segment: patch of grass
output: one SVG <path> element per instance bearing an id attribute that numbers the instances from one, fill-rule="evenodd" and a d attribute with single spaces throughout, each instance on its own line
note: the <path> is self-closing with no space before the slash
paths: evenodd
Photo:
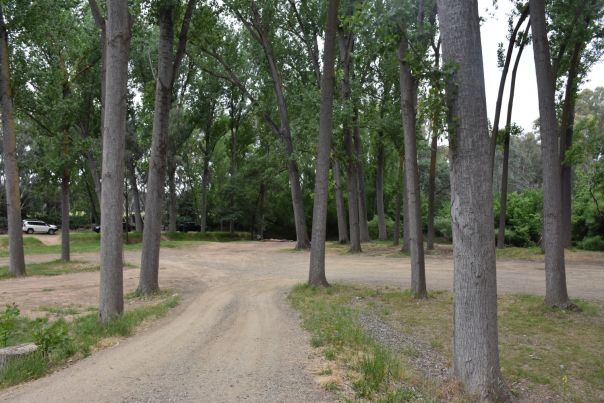
<path id="1" fill-rule="evenodd" d="M 355 324 L 356 316 L 359 312 L 370 311 L 377 314 L 390 326 L 418 340 L 426 340 L 426 347 L 435 350 L 451 361 L 452 329 L 452 293 L 444 291 L 433 291 L 427 300 L 417 301 L 409 293 L 393 290 L 337 285 L 327 290 L 317 290 L 304 286 L 295 287 L 290 297 L 293 306 L 301 311 L 305 326 L 313 336 L 322 341 L 321 348 L 334 350 L 336 361 L 354 369 L 350 375 L 357 395 L 369 399 L 387 401 L 417 400 L 421 397 L 438 400 L 444 395 L 451 397 L 450 391 L 435 387 L 407 366 L 417 352 L 410 349 L 404 350 L 398 362 L 400 372 L 398 380 L 405 388 L 396 387 L 394 380 L 380 378 L 384 364 L 392 371 L 396 366 L 388 362 L 388 353 L 361 345 L 367 338 Z M 604 302 L 573 300 L 582 310 L 574 312 L 546 307 L 541 296 L 527 295 L 500 295 L 498 301 L 498 317 L 501 367 L 505 380 L 512 385 L 521 384 L 529 390 L 537 390 L 554 399 L 562 398 L 571 401 L 598 401 L 604 394 Z M 464 400 L 459 391 L 453 391 L 453 398 Z M 412 389 L 405 387 L 412 384 Z"/>
<path id="2" fill-rule="evenodd" d="M 39 311 L 47 312 L 56 315 L 64 316 L 75 315 L 81 313 L 81 310 L 73 306 L 61 307 L 40 306 L 36 309 Z"/>
<path id="3" fill-rule="evenodd" d="M 99 266 L 88 262 L 72 261 L 68 262 L 64 262 L 60 260 L 56 260 L 48 262 L 27 264 L 26 269 L 27 275 L 32 276 L 53 276 L 72 273 L 83 272 L 91 272 L 99 270 Z M 0 280 L 11 278 L 7 267 L 0 267 Z"/>
<path id="4" fill-rule="evenodd" d="M 542 261 L 544 258 L 544 254 L 542 250 L 538 247 L 528 247 L 524 248 L 518 247 L 508 247 L 501 249 L 496 249 L 496 255 L 498 259 L 516 259 L 523 260 Z"/>
<path id="5" fill-rule="evenodd" d="M 0 374 L 0 389 L 16 384 L 44 376 L 55 368 L 62 365 L 70 358 L 78 358 L 86 356 L 105 338 L 130 336 L 143 321 L 158 318 L 166 314 L 168 310 L 176 306 L 180 300 L 177 295 L 160 294 L 150 299 L 156 303 L 127 311 L 120 317 L 106 324 L 99 323 L 97 311 L 78 317 L 68 322 L 61 319 L 55 322 L 49 323 L 47 319 L 30 320 L 22 317 L 18 318 L 17 326 L 9 341 L 9 345 L 31 342 L 37 339 L 50 340 L 48 352 L 40 351 L 22 360 L 14 361 L 4 370 Z M 60 324 L 59 329 L 65 329 L 63 334 L 53 335 L 55 324 Z"/>

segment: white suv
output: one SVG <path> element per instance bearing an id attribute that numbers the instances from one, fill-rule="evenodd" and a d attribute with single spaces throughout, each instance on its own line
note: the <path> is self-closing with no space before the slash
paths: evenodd
<path id="1" fill-rule="evenodd" d="M 33 234 L 34 232 L 43 233 L 47 233 L 51 235 L 55 234 L 58 229 L 57 225 L 50 225 L 42 221 L 36 220 L 23 220 L 23 224 L 22 228 L 23 232 L 25 232 L 29 234 Z"/>

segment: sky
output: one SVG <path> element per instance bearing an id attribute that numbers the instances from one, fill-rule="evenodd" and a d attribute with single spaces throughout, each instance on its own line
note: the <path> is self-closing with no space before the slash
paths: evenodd
<path id="1" fill-rule="evenodd" d="M 504 43 L 504 49 L 507 49 L 508 17 L 513 8 L 512 2 L 508 0 L 499 0 L 497 10 L 493 6 L 493 0 L 478 0 L 480 15 L 486 20 L 481 27 L 481 37 L 482 41 L 488 114 L 491 123 L 494 119 L 495 107 L 501 74 L 501 70 L 497 66 L 497 50 L 499 41 Z M 532 131 L 534 122 L 539 117 L 536 80 L 532 48 L 529 44 L 524 50 L 518 70 L 512 120 L 527 131 Z M 593 66 L 587 81 L 580 89 L 588 88 L 592 89 L 599 86 L 604 86 L 604 62 L 600 61 L 597 65 Z M 511 64 L 502 105 L 502 117 L 504 125 L 512 66 Z"/>

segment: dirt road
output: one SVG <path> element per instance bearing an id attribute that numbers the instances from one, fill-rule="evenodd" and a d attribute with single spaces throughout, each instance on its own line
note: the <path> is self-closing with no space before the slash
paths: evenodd
<path id="1" fill-rule="evenodd" d="M 321 363 L 310 347 L 308 337 L 300 328 L 296 314 L 288 307 L 286 296 L 291 286 L 307 279 L 308 252 L 292 252 L 293 243 L 252 243 L 205 244 L 195 248 L 162 250 L 160 280 L 162 286 L 183 294 L 182 304 L 171 314 L 135 336 L 45 378 L 0 392 L 0 401 L 35 402 L 41 401 L 72 402 L 288 401 L 332 401 L 335 397 L 322 390 L 314 378 Z M 0 303 L 15 302 L 25 311 L 34 311 L 40 305 L 51 306 L 77 303 L 81 307 L 96 306 L 98 296 L 98 273 L 80 273 L 54 277 L 34 277 L 0 282 Z M 331 251 L 327 258 L 327 276 L 330 281 L 408 287 L 410 274 L 408 258 L 340 255 Z M 544 274 L 542 262 L 503 261 L 498 263 L 498 286 L 500 292 L 543 293 Z M 604 299 L 604 269 L 602 262 L 571 262 L 568 267 L 569 293 L 574 297 Z M 446 258 L 427 258 L 427 282 L 430 289 L 449 289 L 452 282 L 452 261 Z M 136 287 L 138 270 L 125 271 L 125 289 L 130 290 Z M 125 259 L 132 264 L 139 264 L 139 252 L 128 252 Z M 73 257 L 82 260 L 96 260 L 97 256 L 90 254 Z M 57 256 L 36 256 L 34 260 L 52 260 Z"/>

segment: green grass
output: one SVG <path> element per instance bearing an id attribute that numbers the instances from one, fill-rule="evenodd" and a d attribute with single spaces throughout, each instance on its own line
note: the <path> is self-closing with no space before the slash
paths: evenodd
<path id="1" fill-rule="evenodd" d="M 152 297 L 147 305 L 127 311 L 120 317 L 105 325 L 98 323 L 98 315 L 96 311 L 83 316 L 77 317 L 70 321 L 58 320 L 67 330 L 65 336 L 59 338 L 59 342 L 52 346 L 47 355 L 40 351 L 24 359 L 13 362 L 4 371 L 0 372 L 0 389 L 23 382 L 44 376 L 55 368 L 61 366 L 69 359 L 85 357 L 104 339 L 111 337 L 129 337 L 143 321 L 158 318 L 164 315 L 179 303 L 179 296 L 164 292 Z M 35 331 L 41 326 L 51 326 L 45 323 L 46 319 L 31 320 L 21 317 L 17 321 L 16 327 L 9 337 L 9 345 L 30 342 L 34 340 Z"/>
<path id="2" fill-rule="evenodd" d="M 544 254 L 542 250 L 538 247 L 528 247 L 524 248 L 518 247 L 508 247 L 501 249 L 496 249 L 496 254 L 497 258 L 502 259 L 510 259 L 531 260 L 535 260 L 539 261 L 544 259 Z"/>
<path id="3" fill-rule="evenodd" d="M 236 232 L 232 234 L 228 232 L 207 232 L 205 233 L 193 232 L 184 233 L 180 232 L 169 232 L 162 234 L 164 239 L 160 242 L 162 247 L 171 248 L 185 247 L 199 244 L 201 242 L 221 242 L 249 240 L 249 234 L 244 232 Z M 70 249 L 72 253 L 83 253 L 98 252 L 100 249 L 100 235 L 92 231 L 80 232 L 74 231 L 70 233 Z M 61 251 L 61 245 L 46 245 L 38 239 L 24 234 L 24 250 L 25 254 L 59 254 Z M 127 241 L 124 233 L 124 250 L 140 250 L 142 247 L 142 233 L 136 232 L 129 232 Z M 0 257 L 8 257 L 8 236 L 0 236 Z M 46 235 L 50 237 L 60 237 L 60 235 Z"/>
<path id="4" fill-rule="evenodd" d="M 545 307 L 543 297 L 531 295 L 501 295 L 498 302 L 500 357 L 504 378 L 511 386 L 521 384 L 531 392 L 558 400 L 581 401 L 598 401 L 604 394 L 604 302 L 572 301 L 582 309 L 579 313 Z M 382 373 L 380 362 L 386 361 L 389 353 L 373 349 L 374 363 L 370 360 L 362 363 L 360 371 L 356 357 L 368 355 L 362 341 L 367 339 L 355 321 L 360 312 L 373 312 L 393 328 L 425 343 L 421 348 L 432 349 L 451 362 L 452 328 L 452 293 L 442 291 L 431 292 L 428 300 L 417 301 L 409 293 L 388 289 L 373 289 L 361 287 L 336 285 L 328 289 L 314 289 L 304 286 L 295 287 L 290 297 L 293 306 L 301 311 L 305 327 L 310 331 L 313 346 L 334 351 L 336 361 L 355 368 L 351 378 L 358 372 Z M 433 385 L 409 367 L 411 359 L 419 352 L 415 349 L 407 347 L 397 359 L 404 386 L 414 385 L 413 392 L 424 398 L 440 400 L 447 391 Z M 389 401 L 393 381 L 373 376 L 365 382 L 374 399 Z M 404 393 L 398 387 L 396 393 Z M 463 400 L 463 396 L 452 397 Z"/>
<path id="5" fill-rule="evenodd" d="M 48 262 L 27 264 L 26 271 L 28 276 L 53 276 L 72 273 L 83 272 L 91 272 L 99 270 L 99 266 L 88 262 L 72 261 L 68 262 L 64 262 L 60 260 L 56 260 Z M 7 279 L 12 277 L 8 272 L 8 267 L 0 267 L 0 280 Z"/>

